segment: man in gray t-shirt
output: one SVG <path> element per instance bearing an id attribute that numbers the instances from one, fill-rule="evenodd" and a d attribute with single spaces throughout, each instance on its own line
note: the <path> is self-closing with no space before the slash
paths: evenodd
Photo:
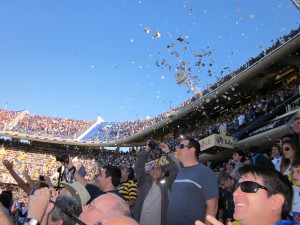
<path id="1" fill-rule="evenodd" d="M 200 220 L 207 224 L 211 224 L 205 219 L 205 215 L 209 215 L 216 216 L 218 207 L 218 200 L 219 190 L 215 174 L 211 169 L 198 162 L 198 156 L 200 152 L 200 146 L 199 142 L 191 138 L 187 139 L 183 139 L 176 150 L 178 159 L 182 162 L 184 168 L 179 171 L 175 180 L 172 186 L 172 191 L 168 209 L 167 220 L 169 225 L 194 225 L 196 220 Z"/>

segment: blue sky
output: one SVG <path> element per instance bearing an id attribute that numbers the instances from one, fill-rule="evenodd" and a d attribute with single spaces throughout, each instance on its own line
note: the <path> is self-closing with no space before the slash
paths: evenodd
<path id="1" fill-rule="evenodd" d="M 179 104 L 191 96 L 186 86 L 178 86 L 174 77 L 176 65 L 183 61 L 195 64 L 196 59 L 193 53 L 212 52 L 203 58 L 204 65 L 200 69 L 192 66 L 192 74 L 198 76 L 198 87 L 202 89 L 215 81 L 222 71 L 226 74 L 239 67 L 250 58 L 272 45 L 273 41 L 299 27 L 300 13 L 290 0 L 247 0 L 243 1 L 229 0 L 186 0 L 182 1 L 172 0 L 154 0 L 102 1 L 98 0 L 82 1 L 76 0 L 54 1 L 28 1 L 2 0 L 0 4 L 0 73 L 1 77 L 0 100 L 0 108 L 15 110 L 28 109 L 32 114 L 89 120 L 94 119 L 99 114 L 105 121 L 124 121 L 139 118 L 153 117 Z M 165 67 L 157 67 L 155 63 L 164 61 L 172 67 L 170 71 Z M 158 38 L 152 38 L 157 30 L 162 35 Z M 173 44 L 171 51 L 167 51 L 166 46 Z M 146 33 L 144 28 L 150 28 L 150 33 Z M 178 52 L 178 58 L 170 52 Z M 208 70 L 212 70 L 212 76 L 209 76 Z M 178 41 L 179 36 L 185 41 Z"/>

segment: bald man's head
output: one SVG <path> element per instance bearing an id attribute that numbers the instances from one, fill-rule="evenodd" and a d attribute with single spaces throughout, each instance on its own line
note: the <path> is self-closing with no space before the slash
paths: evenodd
<path id="1" fill-rule="evenodd" d="M 120 216 L 113 218 L 105 220 L 104 220 L 102 224 L 105 225 L 139 225 L 135 220 L 129 217 L 123 216 Z"/>

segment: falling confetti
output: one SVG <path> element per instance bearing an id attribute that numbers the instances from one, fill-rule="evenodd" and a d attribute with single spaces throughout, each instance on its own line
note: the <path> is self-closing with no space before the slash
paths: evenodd
<path id="1" fill-rule="evenodd" d="M 153 37 L 153 39 L 156 39 L 161 37 L 161 35 L 159 31 L 156 31 Z"/>
<path id="2" fill-rule="evenodd" d="M 143 30 L 148 34 L 150 33 L 150 29 L 151 28 L 147 27 Z"/>

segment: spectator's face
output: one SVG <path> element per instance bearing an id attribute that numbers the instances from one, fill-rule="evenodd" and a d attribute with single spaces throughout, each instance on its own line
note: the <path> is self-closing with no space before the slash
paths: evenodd
<path id="1" fill-rule="evenodd" d="M 122 180 L 124 180 L 124 181 L 128 179 L 129 173 L 128 169 L 126 168 L 122 168 L 121 172 Z"/>
<path id="2" fill-rule="evenodd" d="M 296 119 L 298 120 L 294 121 L 294 127 L 293 128 L 295 133 L 299 135 L 300 133 L 300 119 Z"/>
<path id="3" fill-rule="evenodd" d="M 184 146 L 183 148 L 177 147 L 176 149 L 178 160 L 182 162 L 186 160 L 185 159 L 189 158 L 191 154 L 195 154 L 193 150 L 193 152 L 191 152 L 191 149 L 186 146 L 189 146 L 189 141 L 187 140 L 183 140 L 181 141 L 179 147 L 180 145 Z"/>
<path id="4" fill-rule="evenodd" d="M 150 172 L 150 176 L 153 182 L 154 181 L 155 181 L 162 178 L 164 175 L 164 171 L 163 173 L 161 165 L 157 164 L 154 164 L 151 168 Z"/>
<path id="5" fill-rule="evenodd" d="M 242 156 L 241 156 L 237 153 L 233 153 L 232 158 L 234 162 L 240 162 L 242 158 Z"/>
<path id="6" fill-rule="evenodd" d="M 298 167 L 292 167 L 292 173 L 293 181 L 296 186 L 300 186 L 300 166 L 296 166 Z"/>
<path id="7" fill-rule="evenodd" d="M 106 177 L 106 169 L 101 169 L 98 176 L 96 178 L 95 185 L 99 187 L 100 190 L 103 190 L 103 187 L 108 183 L 106 182 L 110 182 L 107 180 L 111 178 L 110 177 Z"/>
<path id="8" fill-rule="evenodd" d="M 225 190 L 230 189 L 232 185 L 231 184 L 231 179 L 226 179 L 228 180 L 222 180 L 219 184 L 220 187 Z"/>
<path id="9" fill-rule="evenodd" d="M 233 170 L 233 166 L 229 164 L 226 164 L 226 170 L 230 175 Z"/>
<path id="10" fill-rule="evenodd" d="M 110 204 L 105 197 L 100 196 L 94 200 L 88 205 L 84 206 L 82 212 L 79 217 L 80 220 L 88 225 L 93 225 L 97 223 L 97 222 L 101 222 L 103 217 L 103 212 L 102 208 L 107 206 Z"/>
<path id="11" fill-rule="evenodd" d="M 272 157 L 274 158 L 278 156 L 280 156 L 280 151 L 277 147 L 273 146 L 272 149 Z"/>
<path id="12" fill-rule="evenodd" d="M 284 157 L 290 160 L 290 161 L 294 159 L 296 154 L 296 152 L 289 143 L 284 143 L 283 146 L 283 153 Z"/>
<path id="13" fill-rule="evenodd" d="M 274 202 L 272 197 L 268 197 L 268 194 L 266 190 L 259 188 L 256 193 L 247 193 L 242 191 L 240 187 L 233 193 L 235 208 L 233 217 L 242 224 L 255 224 L 257 219 L 262 219 L 266 217 L 274 216 L 273 207 Z M 264 186 L 263 180 L 259 177 L 255 178 L 254 176 L 249 174 L 245 177 L 242 177 L 238 182 L 248 181 L 252 181 L 259 184 Z"/>

